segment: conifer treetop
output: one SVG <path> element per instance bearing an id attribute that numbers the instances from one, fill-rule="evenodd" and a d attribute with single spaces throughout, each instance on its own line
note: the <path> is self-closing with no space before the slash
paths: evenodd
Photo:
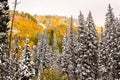
<path id="1" fill-rule="evenodd" d="M 105 26 L 107 28 L 111 27 L 111 26 L 114 22 L 115 21 L 115 17 L 113 11 L 113 9 L 109 3 L 107 13 L 106 13 Z"/>

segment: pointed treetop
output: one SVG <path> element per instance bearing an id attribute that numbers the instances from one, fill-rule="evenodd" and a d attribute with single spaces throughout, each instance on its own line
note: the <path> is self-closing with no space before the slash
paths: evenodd
<path id="1" fill-rule="evenodd" d="M 79 21 L 82 17 L 83 19 L 83 15 L 81 11 L 80 12 L 80 16 L 79 14 L 78 19 Z"/>
<path id="2" fill-rule="evenodd" d="M 80 9 L 80 15 L 78 16 L 82 16 L 83 15 Z"/>
<path id="3" fill-rule="evenodd" d="M 44 36 L 43 34 L 43 39 L 46 39 L 44 41 L 47 45 L 49 43 L 49 39 L 48 32 L 48 28 L 50 28 L 51 23 L 50 19 L 49 22 L 45 31 Z"/>
<path id="4" fill-rule="evenodd" d="M 73 27 L 73 17 L 71 15 L 70 27 Z"/>
<path id="5" fill-rule="evenodd" d="M 70 33 L 73 33 L 73 17 L 71 15 L 70 24 Z"/>
<path id="6" fill-rule="evenodd" d="M 108 10 L 113 10 L 110 4 L 108 6 Z"/>
<path id="7" fill-rule="evenodd" d="M 87 18 L 87 26 L 90 25 L 94 25 L 94 21 L 93 20 L 91 11 L 90 10 Z"/>
<path id="8" fill-rule="evenodd" d="M 71 15 L 70 27 L 69 34 L 69 44 L 71 44 L 72 45 L 74 41 L 74 36 L 73 23 L 73 19 Z"/>
<path id="9" fill-rule="evenodd" d="M 84 16 L 80 10 L 80 15 L 78 17 L 79 22 L 80 26 L 82 23 L 84 26 Z"/>
<path id="10" fill-rule="evenodd" d="M 89 9 L 89 13 L 91 16 L 91 11 Z"/>
<path id="11" fill-rule="evenodd" d="M 91 11 L 90 10 L 87 18 L 86 25 L 88 32 L 89 33 L 93 33 L 96 37 L 97 39 L 97 31 L 96 30 L 94 21 L 92 15 Z"/>
<path id="12" fill-rule="evenodd" d="M 113 8 L 112 9 L 110 3 L 108 6 L 108 10 L 106 14 L 105 27 L 107 28 L 112 27 L 110 26 L 114 23 L 115 19 L 114 13 L 112 12 Z"/>
<path id="13" fill-rule="evenodd" d="M 66 32 L 63 38 L 63 43 L 67 42 L 68 34 L 68 29 L 66 27 Z"/>
<path id="14" fill-rule="evenodd" d="M 88 16 L 90 18 L 92 18 L 92 14 L 90 10 Z"/>

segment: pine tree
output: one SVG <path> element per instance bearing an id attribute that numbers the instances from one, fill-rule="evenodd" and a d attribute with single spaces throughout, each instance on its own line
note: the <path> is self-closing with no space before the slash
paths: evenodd
<path id="1" fill-rule="evenodd" d="M 63 46 L 61 47 L 63 47 L 63 51 L 61 55 L 60 54 L 59 58 L 57 62 L 59 67 L 59 71 L 61 71 L 63 73 L 67 73 L 67 69 L 68 63 L 67 59 L 69 55 L 69 53 L 66 57 L 66 53 L 68 52 L 68 46 L 67 48 L 68 44 L 68 40 L 67 31 L 66 29 L 66 34 L 63 39 L 62 42 L 63 42 Z"/>
<path id="2" fill-rule="evenodd" d="M 101 39 L 102 37 L 99 50 L 99 71 L 100 75 L 99 73 L 99 78 L 103 80 L 105 79 L 106 80 L 113 80 L 113 60 L 112 56 L 114 52 L 114 50 L 113 50 L 115 46 L 113 45 L 114 43 L 114 37 L 115 27 L 115 23 L 114 25 L 115 21 L 114 14 L 113 15 L 112 9 L 109 3 L 108 10 L 108 11 L 106 15 L 106 22 L 105 23 L 106 31 L 104 31 L 104 34 L 103 32 Z"/>
<path id="3" fill-rule="evenodd" d="M 86 75 L 87 75 L 85 68 L 86 66 L 85 65 L 87 64 L 85 62 L 87 61 L 85 60 L 87 56 L 88 58 L 87 51 L 87 33 L 85 27 L 85 23 L 83 14 L 80 12 L 80 14 L 78 18 L 79 22 L 78 30 L 78 34 L 77 38 L 78 36 L 77 41 L 77 48 L 76 46 L 77 54 L 77 65 L 76 70 L 77 76 L 77 80 L 86 80 L 87 79 Z"/>
<path id="4" fill-rule="evenodd" d="M 113 8 L 112 10 L 110 3 L 108 6 L 108 13 L 107 11 L 106 16 L 105 25 L 106 29 L 110 27 L 115 20 L 114 17 L 115 17 L 113 11 L 112 13 Z"/>
<path id="5" fill-rule="evenodd" d="M 33 54 L 34 60 L 34 64 L 35 76 L 36 80 L 40 80 L 40 65 L 39 54 L 37 52 L 38 48 L 35 46 L 33 46 L 33 52 L 34 56 Z M 39 41 L 38 42 L 39 44 Z"/>
<path id="6" fill-rule="evenodd" d="M 7 25 L 10 19 L 9 18 L 9 11 L 8 0 L 0 0 L 0 79 L 2 80 L 6 80 L 10 78 L 10 73 L 8 67 L 9 69 L 9 65 L 10 67 L 8 56 L 9 58 L 8 50 L 9 46 L 8 48 L 8 34 L 7 33 L 8 29 Z"/>
<path id="7" fill-rule="evenodd" d="M 70 28 L 68 38 L 68 47 L 67 45 L 68 49 L 68 53 L 67 51 L 66 56 L 69 57 L 66 59 L 70 61 L 67 62 L 69 63 L 68 66 L 68 75 L 70 80 L 73 80 L 76 76 L 75 72 L 76 64 L 76 54 L 75 56 L 76 53 L 75 48 L 76 44 L 75 46 L 75 40 L 73 26 L 73 19 L 71 16 Z M 68 55 L 68 56 L 67 56 L 67 55 Z"/>
<path id="8" fill-rule="evenodd" d="M 74 40 L 75 42 L 74 36 L 73 23 L 73 19 L 71 16 L 70 28 L 69 32 L 69 36 L 67 38 L 67 34 L 66 36 L 63 40 L 63 55 L 60 57 L 60 61 L 59 62 L 61 63 L 60 66 L 61 67 L 63 72 L 65 72 L 68 76 L 69 80 L 73 80 L 76 76 L 75 71 L 76 65 L 76 61 L 75 48 L 75 44 Z"/>
<path id="9" fill-rule="evenodd" d="M 43 70 L 51 65 L 51 58 L 52 52 L 52 48 L 53 47 L 49 46 L 49 40 L 48 31 L 48 27 L 50 27 L 50 23 L 49 23 L 45 32 L 43 36 L 43 44 L 40 45 L 43 45 L 42 48 L 43 49 L 41 53 L 41 58 L 42 62 L 41 62 L 43 69 Z"/>
<path id="10" fill-rule="evenodd" d="M 91 12 L 89 12 L 86 23 L 86 25 L 88 29 L 88 36 L 86 37 L 88 37 L 87 41 L 88 39 L 87 44 L 88 44 L 87 48 L 88 52 L 87 50 L 88 54 L 86 55 L 89 57 L 86 57 L 87 65 L 87 70 L 88 68 L 87 72 L 88 70 L 86 78 L 88 79 L 95 80 L 97 79 L 98 73 L 98 64 L 97 66 L 98 62 L 97 64 L 98 56 L 97 58 L 98 53 L 97 55 L 98 51 L 98 40 L 97 31 L 96 31 L 94 22 L 92 17 Z"/>
<path id="11" fill-rule="evenodd" d="M 113 27 L 115 27 L 114 31 L 114 35 L 112 41 L 113 39 L 113 44 L 112 45 L 113 47 L 111 53 L 112 51 L 112 55 L 111 56 L 113 61 L 112 62 L 112 67 L 113 65 L 112 69 L 112 73 L 113 79 L 117 79 L 115 80 L 119 79 L 118 80 L 120 79 L 120 37 L 119 39 L 120 33 L 120 22 L 119 22 L 117 17 L 114 24 L 115 26 Z"/>
<path id="12" fill-rule="evenodd" d="M 51 68 L 53 69 L 57 69 L 58 68 L 57 63 L 57 62 L 59 55 L 59 48 L 57 44 L 57 39 L 55 33 L 54 35 L 54 39 L 53 50 L 52 59 L 52 63 Z"/>
<path id="13" fill-rule="evenodd" d="M 34 75 L 33 64 L 32 63 L 31 56 L 31 52 L 29 44 L 29 39 L 26 39 L 26 43 L 25 48 L 22 53 L 22 58 L 20 67 L 21 69 L 21 80 L 25 80 L 23 79 L 28 80 L 29 80 L 31 76 L 32 77 Z"/>
<path id="14" fill-rule="evenodd" d="M 39 69 L 42 69 L 42 64 L 41 64 L 43 60 L 42 59 L 41 57 L 43 53 L 43 48 L 44 50 L 43 43 L 44 45 L 43 40 L 44 34 L 42 34 L 38 36 L 39 38 L 38 39 L 38 43 L 37 47 L 34 47 L 34 62 L 35 76 L 36 80 L 40 80 L 40 73 L 43 72 Z"/>
<path id="15" fill-rule="evenodd" d="M 40 66 L 39 64 L 40 68 L 40 74 L 43 73 L 44 75 L 44 70 L 47 68 L 50 68 L 51 67 L 52 57 L 52 48 L 49 44 L 49 40 L 48 31 L 48 27 L 50 27 L 50 23 L 49 23 L 46 29 L 44 35 L 43 33 L 41 40 L 40 38 L 40 43 L 38 45 L 38 49 L 37 53 L 39 56 Z M 44 77 L 45 77 L 46 76 L 44 76 Z"/>

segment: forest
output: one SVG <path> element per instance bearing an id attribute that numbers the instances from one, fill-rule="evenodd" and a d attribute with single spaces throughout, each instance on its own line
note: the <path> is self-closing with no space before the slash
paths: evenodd
<path id="1" fill-rule="evenodd" d="M 31 14 L 23 12 L 19 13 L 21 12 L 16 11 L 14 17 L 12 36 L 10 37 L 12 19 L 11 16 L 13 12 L 9 9 L 8 0 L 0 0 L 0 80 L 120 80 L 120 21 L 119 17 L 116 17 L 110 4 L 108 6 L 106 14 L 105 22 L 105 26 L 100 27 L 96 27 L 91 11 L 90 10 L 86 19 L 85 19 L 83 14 L 81 10 L 79 16 L 78 14 L 78 19 L 74 19 L 73 17 L 69 18 L 61 16 L 40 16 L 36 15 L 32 16 Z"/>

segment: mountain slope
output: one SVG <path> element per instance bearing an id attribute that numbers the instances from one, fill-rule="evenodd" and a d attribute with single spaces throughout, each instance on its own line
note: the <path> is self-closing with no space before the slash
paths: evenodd
<path id="1" fill-rule="evenodd" d="M 62 46 L 61 48 L 62 44 L 62 39 L 66 32 L 66 30 L 68 31 L 69 29 L 70 19 L 66 17 L 60 16 L 33 16 L 28 13 L 24 13 L 22 12 L 20 13 L 16 12 L 14 23 L 13 34 L 13 41 L 17 35 L 18 36 L 20 37 L 20 45 L 23 46 L 25 42 L 25 38 L 27 37 L 29 38 L 31 42 L 30 43 L 32 47 L 34 44 L 37 45 L 38 37 L 38 32 L 43 33 L 45 29 L 49 22 L 50 22 L 49 32 L 50 36 L 52 32 L 53 33 L 57 36 L 58 44 L 58 45 L 61 50 Z M 78 24 L 77 20 L 75 18 L 74 21 L 74 28 L 75 32 L 76 32 Z M 96 27 L 96 28 L 98 32 L 98 36 L 100 37 L 101 31 L 101 27 Z M 54 45 L 53 44 L 53 39 L 51 39 L 52 41 L 50 41 L 50 45 Z M 53 38 L 52 36 L 51 38 Z"/>

